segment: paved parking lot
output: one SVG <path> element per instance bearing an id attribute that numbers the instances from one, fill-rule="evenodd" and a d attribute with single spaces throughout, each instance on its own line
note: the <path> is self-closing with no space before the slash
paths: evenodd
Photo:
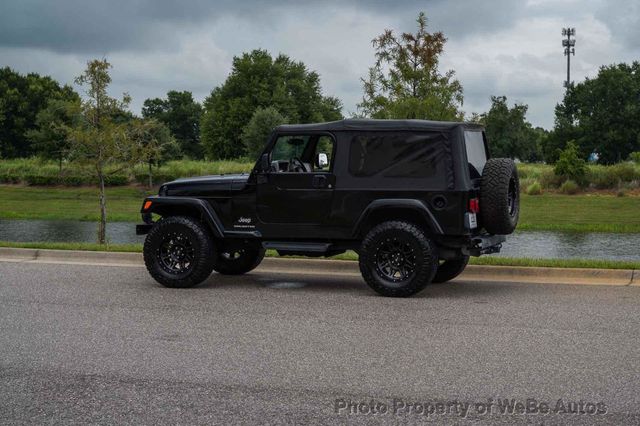
<path id="1" fill-rule="evenodd" d="M 640 423 L 640 314 L 640 288 L 459 282 L 433 287 L 411 299 L 389 299 L 376 296 L 358 276 L 284 273 L 257 271 L 243 277 L 224 277 L 214 274 L 203 286 L 183 291 L 158 287 L 143 268 L 0 262 L 0 423 L 39 422 L 220 423 L 351 423 L 422 422 L 463 423 L 480 419 L 504 424 L 516 422 L 636 424 Z M 550 413 L 541 414 L 546 403 Z"/>

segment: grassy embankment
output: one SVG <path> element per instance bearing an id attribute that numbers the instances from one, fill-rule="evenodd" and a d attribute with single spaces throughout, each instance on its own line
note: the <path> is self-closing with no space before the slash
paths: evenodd
<path id="1" fill-rule="evenodd" d="M 61 173 L 57 163 L 36 158 L 0 160 L 0 184 L 49 185 L 79 186 L 92 184 L 94 180 L 80 165 L 73 163 L 64 163 Z M 588 165 L 582 186 L 575 189 L 580 192 L 605 191 L 620 195 L 633 194 L 640 195 L 640 164 L 624 162 L 612 166 Z M 193 161 L 187 160 L 171 161 L 153 169 L 154 182 L 158 183 L 181 177 L 211 174 L 247 172 L 251 170 L 254 162 L 250 159 L 239 159 L 226 161 Z M 518 164 L 522 190 L 525 191 L 534 184 L 543 192 L 561 192 L 564 178 L 555 175 L 553 166 L 540 164 Z M 140 164 L 134 167 L 110 177 L 107 183 L 112 186 L 122 186 L 130 184 L 148 184 L 148 169 L 146 165 Z"/>
<path id="2" fill-rule="evenodd" d="M 569 196 L 558 194 L 545 194 L 538 196 L 530 196 L 523 194 L 519 230 L 547 230 L 589 232 L 612 232 L 627 233 L 640 232 L 640 196 L 617 197 L 613 195 L 589 194 Z M 97 190 L 89 187 L 70 188 L 54 187 L 30 187 L 11 185 L 0 185 L 0 219 L 46 219 L 96 221 L 99 216 Z M 139 211 L 143 197 L 150 192 L 141 187 L 126 186 L 107 188 L 108 217 L 109 221 L 140 221 Z"/>
<path id="3" fill-rule="evenodd" d="M 94 184 L 95 180 L 86 169 L 74 163 L 64 164 L 61 172 L 58 163 L 32 158 L 26 159 L 0 160 L 0 184 L 18 184 L 38 186 L 67 186 L 74 187 Z M 253 166 L 253 162 L 245 159 L 218 161 L 213 162 L 184 160 L 167 162 L 159 167 L 152 167 L 153 180 L 156 184 L 182 177 L 203 175 L 248 172 Z M 122 186 L 134 184 L 146 185 L 148 181 L 148 165 L 140 164 L 132 168 L 109 176 L 107 180 L 107 186 Z M 112 165 L 107 171 L 120 169 L 119 165 Z"/>
<path id="4" fill-rule="evenodd" d="M 625 269 L 636 269 L 640 270 L 640 262 L 579 259 L 548 259 L 514 258 L 485 256 L 478 258 L 471 258 L 470 263 L 476 265 L 509 266 L 538 267 L 575 268 Z M 0 247 L 26 248 L 43 249 L 96 251 L 123 252 L 142 252 L 142 244 L 112 244 L 104 245 L 89 243 L 28 243 L 6 242 L 0 241 Z M 357 254 L 353 252 L 349 252 L 330 258 L 338 260 L 358 260 Z M 268 251 L 266 256 L 278 256 L 274 251 Z"/>
<path id="5" fill-rule="evenodd" d="M 575 193 L 607 192 L 621 196 L 634 194 L 640 196 L 640 164 L 629 162 L 624 162 L 609 166 L 597 165 L 588 165 L 583 181 L 577 183 L 583 186 L 576 185 Z M 562 192 L 572 193 L 563 187 L 566 178 L 555 175 L 553 166 L 541 164 L 518 164 L 518 169 L 522 191 L 529 193 L 539 192 L 532 189 L 537 186 L 543 192 L 564 193 Z"/>

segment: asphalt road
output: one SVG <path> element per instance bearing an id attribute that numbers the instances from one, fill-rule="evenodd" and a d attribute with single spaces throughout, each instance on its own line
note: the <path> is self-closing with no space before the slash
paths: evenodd
<path id="1" fill-rule="evenodd" d="M 164 289 L 153 282 L 143 268 L 18 263 L 0 262 L 0 422 L 8 424 L 32 423 L 239 424 L 356 424 L 437 422 L 462 424 L 479 420 L 483 423 L 608 424 L 640 424 L 640 288 L 459 282 L 432 287 L 410 300 L 376 297 L 357 276 L 281 274 L 257 271 L 243 277 L 212 276 L 202 287 L 186 290 Z M 505 399 L 529 402 L 529 413 L 501 414 Z M 532 413 L 543 409 L 549 404 L 549 414 Z"/>

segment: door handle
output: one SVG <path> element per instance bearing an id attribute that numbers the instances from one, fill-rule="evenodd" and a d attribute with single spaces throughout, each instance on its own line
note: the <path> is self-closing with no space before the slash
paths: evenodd
<path id="1" fill-rule="evenodd" d="M 323 175 L 314 175 L 312 179 L 312 187 L 315 188 L 326 188 L 327 184 L 327 177 Z"/>

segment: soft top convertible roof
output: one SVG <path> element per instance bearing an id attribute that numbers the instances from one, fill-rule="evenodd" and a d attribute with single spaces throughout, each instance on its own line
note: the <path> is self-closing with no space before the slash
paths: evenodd
<path id="1" fill-rule="evenodd" d="M 285 132 L 326 131 L 398 131 L 406 130 L 419 131 L 449 131 L 460 126 L 471 129 L 482 129 L 481 125 L 475 123 L 459 122 L 430 121 L 426 120 L 395 120 L 373 119 L 345 119 L 337 121 L 320 123 L 303 124 L 283 125 L 276 127 L 276 131 Z"/>

